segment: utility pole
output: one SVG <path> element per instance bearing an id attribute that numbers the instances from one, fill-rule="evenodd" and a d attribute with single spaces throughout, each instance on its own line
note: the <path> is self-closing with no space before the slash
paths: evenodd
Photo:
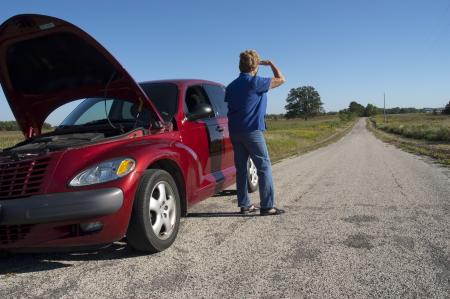
<path id="1" fill-rule="evenodd" d="M 386 123 L 387 122 L 386 115 L 385 100 L 385 92 L 384 95 L 384 122 Z"/>

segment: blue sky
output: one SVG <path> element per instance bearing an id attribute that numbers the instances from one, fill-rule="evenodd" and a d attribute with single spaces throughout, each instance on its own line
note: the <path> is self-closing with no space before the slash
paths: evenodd
<path id="1" fill-rule="evenodd" d="M 229 84 L 238 74 L 238 54 L 245 49 L 256 49 L 264 59 L 271 59 L 279 66 L 287 79 L 285 85 L 269 93 L 268 113 L 284 113 L 285 98 L 291 88 L 312 84 L 318 91 L 327 111 L 334 111 L 347 107 L 350 101 L 355 100 L 364 105 L 371 103 L 381 107 L 383 103 L 383 92 L 387 92 L 387 107 L 443 107 L 450 99 L 450 1 L 341 0 L 315 1 L 174 1 L 1 1 L 0 6 L 0 23 L 18 13 L 37 13 L 55 16 L 76 24 L 90 34 L 108 49 L 123 65 L 137 81 L 172 78 L 202 78 Z M 12 120 L 13 116 L 2 92 L 0 92 L 0 120 Z M 63 108 L 49 117 L 50 124 L 58 124 L 70 108 Z M 260 70 L 260 75 L 271 76 L 269 69 Z"/>

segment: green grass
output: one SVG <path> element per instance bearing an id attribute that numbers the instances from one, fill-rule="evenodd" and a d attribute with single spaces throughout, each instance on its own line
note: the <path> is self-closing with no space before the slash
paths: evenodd
<path id="1" fill-rule="evenodd" d="M 24 137 L 21 131 L 0 131 L 0 147 L 1 149 L 13 146 L 19 142 L 24 140 Z"/>
<path id="2" fill-rule="evenodd" d="M 340 121 L 337 116 L 323 116 L 310 119 L 306 121 L 302 119 L 282 120 L 268 120 L 267 123 L 268 130 L 265 134 L 267 141 L 268 147 L 272 161 L 275 162 L 281 159 L 294 155 L 303 153 L 334 141 L 341 137 L 351 128 L 355 121 Z"/>
<path id="3" fill-rule="evenodd" d="M 446 134 L 450 127 L 450 117 L 446 116 L 426 114 L 408 114 L 404 115 L 388 115 L 388 122 L 384 123 L 383 116 L 372 117 L 367 124 L 368 128 L 379 138 L 384 141 L 395 145 L 404 150 L 416 154 L 428 156 L 435 159 L 442 164 L 446 165 L 450 165 L 450 140 Z"/>
<path id="4" fill-rule="evenodd" d="M 450 116 L 416 113 L 418 114 L 409 114 L 387 115 L 387 122 L 384 122 L 384 117 L 381 115 L 371 118 L 376 128 L 385 131 L 385 132 L 400 135 L 408 138 L 421 139 L 429 141 L 439 141 L 450 142 Z"/>

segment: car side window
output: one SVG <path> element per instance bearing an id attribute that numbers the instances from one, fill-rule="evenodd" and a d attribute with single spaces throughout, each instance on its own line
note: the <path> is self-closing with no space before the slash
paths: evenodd
<path id="1" fill-rule="evenodd" d="M 223 117 L 227 117 L 228 110 L 228 106 L 226 102 L 225 101 L 225 89 L 223 86 L 206 84 L 204 87 L 208 94 L 219 116 Z"/>
<path id="2" fill-rule="evenodd" d="M 199 86 L 191 86 L 187 89 L 186 93 L 185 102 L 186 112 L 190 114 L 192 114 L 195 110 L 196 106 L 200 104 L 207 104 L 211 106 L 211 103 L 209 99 L 208 95 L 205 91 L 202 86 L 198 85 Z M 211 108 L 214 110 L 213 106 Z"/>

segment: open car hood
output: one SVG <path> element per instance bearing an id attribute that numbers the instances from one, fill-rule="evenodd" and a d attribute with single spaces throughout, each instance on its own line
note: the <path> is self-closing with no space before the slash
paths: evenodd
<path id="1" fill-rule="evenodd" d="M 112 55 L 94 39 L 81 29 L 67 22 L 53 17 L 30 14 L 13 16 L 0 26 L 0 81 L 7 99 L 18 124 L 27 138 L 40 134 L 43 123 L 49 114 L 57 108 L 71 101 L 91 97 L 104 97 L 130 100 L 139 103 L 141 107 L 147 107 L 154 112 L 155 121 L 164 122 L 154 106 L 136 82 Z"/>

